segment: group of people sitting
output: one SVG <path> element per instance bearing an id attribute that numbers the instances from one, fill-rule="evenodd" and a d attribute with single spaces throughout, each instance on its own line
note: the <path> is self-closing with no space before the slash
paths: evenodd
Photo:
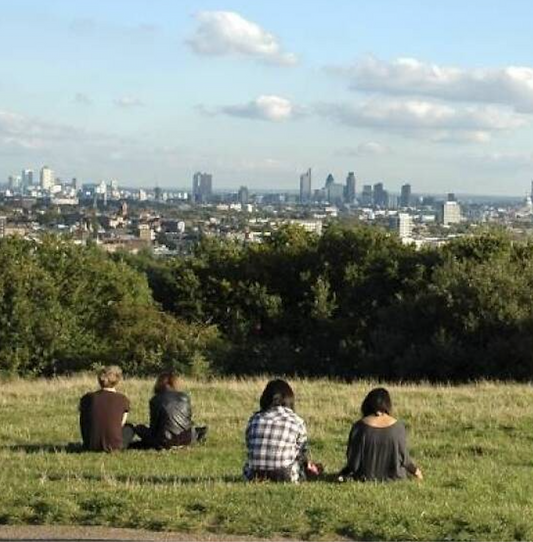
<path id="1" fill-rule="evenodd" d="M 101 370 L 98 375 L 100 390 L 84 395 L 80 402 L 80 426 L 84 449 L 108 452 L 130 448 L 145 449 L 167 449 L 205 441 L 208 427 L 193 425 L 190 396 L 178 388 L 178 378 L 173 372 L 164 372 L 157 377 L 152 398 L 149 403 L 150 417 L 149 426 L 128 424 L 127 417 L 130 406 L 128 398 L 115 390 L 122 379 L 122 370 L 116 366 L 109 366 Z M 243 472 L 245 479 L 260 481 L 297 482 L 321 476 L 323 467 L 310 459 L 305 421 L 295 413 L 295 397 L 291 386 L 284 380 L 276 379 L 269 382 L 261 395 L 258 411 L 251 416 L 246 427 L 247 460 Z M 362 402 L 362 417 L 352 425 L 348 441 L 346 465 L 337 476 L 338 482 L 353 479 L 364 481 L 385 481 L 403 479 L 410 475 L 422 480 L 422 472 L 411 460 L 407 449 L 405 425 L 392 416 L 392 403 L 388 390 L 375 387 Z"/>

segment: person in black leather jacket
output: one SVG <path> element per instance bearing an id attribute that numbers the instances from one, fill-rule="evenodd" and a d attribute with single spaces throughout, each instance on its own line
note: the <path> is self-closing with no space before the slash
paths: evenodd
<path id="1" fill-rule="evenodd" d="M 150 426 L 139 425 L 135 427 L 135 432 L 141 439 L 141 448 L 150 448 L 163 449 L 178 446 L 188 445 L 205 439 L 207 427 L 194 427 L 192 420 L 192 411 L 190 398 L 188 394 L 178 390 L 178 376 L 171 372 L 164 372 L 157 377 L 154 388 L 154 395 L 149 402 L 150 418 Z"/>

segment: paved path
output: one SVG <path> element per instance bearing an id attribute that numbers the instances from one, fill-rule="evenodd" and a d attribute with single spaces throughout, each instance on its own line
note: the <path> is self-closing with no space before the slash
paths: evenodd
<path id="1" fill-rule="evenodd" d="M 11 540 L 19 541 L 24 540 L 45 540 L 49 542 L 58 541 L 62 542 L 83 540 L 127 542 L 131 541 L 176 542 L 188 541 L 197 542 L 226 542 L 235 541 L 242 542 L 246 541 L 265 542 L 265 539 L 261 539 L 239 536 L 210 535 L 206 534 L 199 535 L 183 533 L 163 532 L 155 532 L 143 530 L 109 528 L 104 527 L 68 526 L 0 526 L 0 541 L 5 542 Z M 287 539 L 282 539 L 286 542 L 291 542 Z"/>

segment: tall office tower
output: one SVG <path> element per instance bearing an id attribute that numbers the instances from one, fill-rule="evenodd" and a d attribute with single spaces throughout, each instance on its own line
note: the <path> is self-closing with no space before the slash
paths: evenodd
<path id="1" fill-rule="evenodd" d="M 440 211 L 440 218 L 443 225 L 455 224 L 461 222 L 461 209 L 459 203 L 456 201 L 447 201 L 442 203 Z"/>
<path id="2" fill-rule="evenodd" d="M 356 200 L 356 180 L 354 172 L 349 172 L 346 181 L 346 186 L 345 199 L 346 203 L 350 204 L 354 204 Z"/>
<path id="3" fill-rule="evenodd" d="M 364 185 L 363 188 L 361 198 L 361 204 L 365 206 L 369 206 L 372 205 L 373 201 L 373 192 L 372 185 Z"/>
<path id="4" fill-rule="evenodd" d="M 40 182 L 41 188 L 45 191 L 50 191 L 55 183 L 54 171 L 45 165 L 41 168 L 40 173 Z"/>
<path id="5" fill-rule="evenodd" d="M 241 205 L 247 205 L 249 202 L 249 192 L 247 187 L 242 185 L 239 189 L 238 194 L 238 200 Z"/>
<path id="6" fill-rule="evenodd" d="M 21 177 L 19 176 L 9 176 L 8 179 L 8 185 L 9 189 L 13 192 L 19 192 L 21 187 Z"/>
<path id="7" fill-rule="evenodd" d="M 22 184 L 22 188 L 25 189 L 33 185 L 34 179 L 34 174 L 33 170 L 29 169 L 24 169 L 21 174 Z"/>
<path id="8" fill-rule="evenodd" d="M 200 183 L 200 190 L 202 201 L 208 202 L 211 198 L 212 194 L 212 174 L 203 173 Z"/>
<path id="9" fill-rule="evenodd" d="M 373 189 L 373 201 L 374 205 L 385 209 L 388 205 L 388 194 L 384 187 L 383 183 L 375 183 Z"/>
<path id="10" fill-rule="evenodd" d="M 330 185 L 334 184 L 335 181 L 333 175 L 330 173 L 329 173 L 326 179 L 325 183 L 325 187 L 326 189 L 329 188 Z"/>
<path id="11" fill-rule="evenodd" d="M 531 192 L 530 194 L 533 200 L 533 179 L 531 182 Z"/>
<path id="12" fill-rule="evenodd" d="M 120 193 L 118 180 L 112 179 L 109 183 L 109 194 L 111 198 L 116 200 L 120 198 Z"/>
<path id="13" fill-rule="evenodd" d="M 309 203 L 312 198 L 312 173 L 310 167 L 305 174 L 300 175 L 300 203 L 305 204 Z"/>
<path id="14" fill-rule="evenodd" d="M 192 198 L 194 202 L 204 203 L 210 201 L 212 194 L 212 175 L 205 173 L 198 172 L 193 175 Z"/>
<path id="15" fill-rule="evenodd" d="M 400 203 L 400 207 L 409 207 L 411 203 L 411 185 L 409 184 L 404 184 L 401 188 Z"/>
<path id="16" fill-rule="evenodd" d="M 455 193 L 448 193 L 447 196 L 447 201 L 450 202 L 454 202 L 458 201 L 456 199 Z"/>
<path id="17" fill-rule="evenodd" d="M 331 183 L 325 188 L 327 196 L 327 199 L 330 204 L 340 205 L 344 203 L 344 197 L 345 187 L 341 183 Z"/>
<path id="18" fill-rule="evenodd" d="M 200 181 L 202 174 L 201 172 L 197 172 L 193 175 L 192 192 L 192 201 L 195 202 L 199 200 L 200 190 Z"/>

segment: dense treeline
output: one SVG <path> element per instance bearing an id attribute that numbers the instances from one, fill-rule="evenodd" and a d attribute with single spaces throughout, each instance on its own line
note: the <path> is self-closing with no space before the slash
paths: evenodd
<path id="1" fill-rule="evenodd" d="M 533 243 L 513 243 L 504 233 L 490 233 L 459 239 L 440 249 L 414 250 L 387 233 L 373 228 L 332 226 L 319 238 L 293 226 L 281 229 L 265 244 L 251 246 L 205 238 L 191 257 L 159 260 L 147 254 L 109 257 L 94 247 L 80 247 L 52 238 L 36 243 L 4 239 L 0 244 L 0 369 L 9 372 L 47 374 L 90 368 L 96 363 L 118 361 L 131 373 L 151 373 L 168 366 L 194 373 L 284 373 L 398 379 L 465 380 L 483 377 L 529 379 L 533 376 Z"/>
<path id="2" fill-rule="evenodd" d="M 49 236 L 41 242 L 31 242 L 18 239 L 2 239 L 0 245 L 0 372 L 27 375 L 50 375 L 90 369 L 102 363 L 119 362 L 127 372 L 141 374 L 155 372 L 162 366 L 172 366 L 179 370 L 193 371 L 204 366 L 206 352 L 215 353 L 218 340 L 216 328 L 186 324 L 163 312 L 154 301 L 145 276 L 125 263 L 112 261 L 104 252 L 94 247 L 81 247 Z"/>

